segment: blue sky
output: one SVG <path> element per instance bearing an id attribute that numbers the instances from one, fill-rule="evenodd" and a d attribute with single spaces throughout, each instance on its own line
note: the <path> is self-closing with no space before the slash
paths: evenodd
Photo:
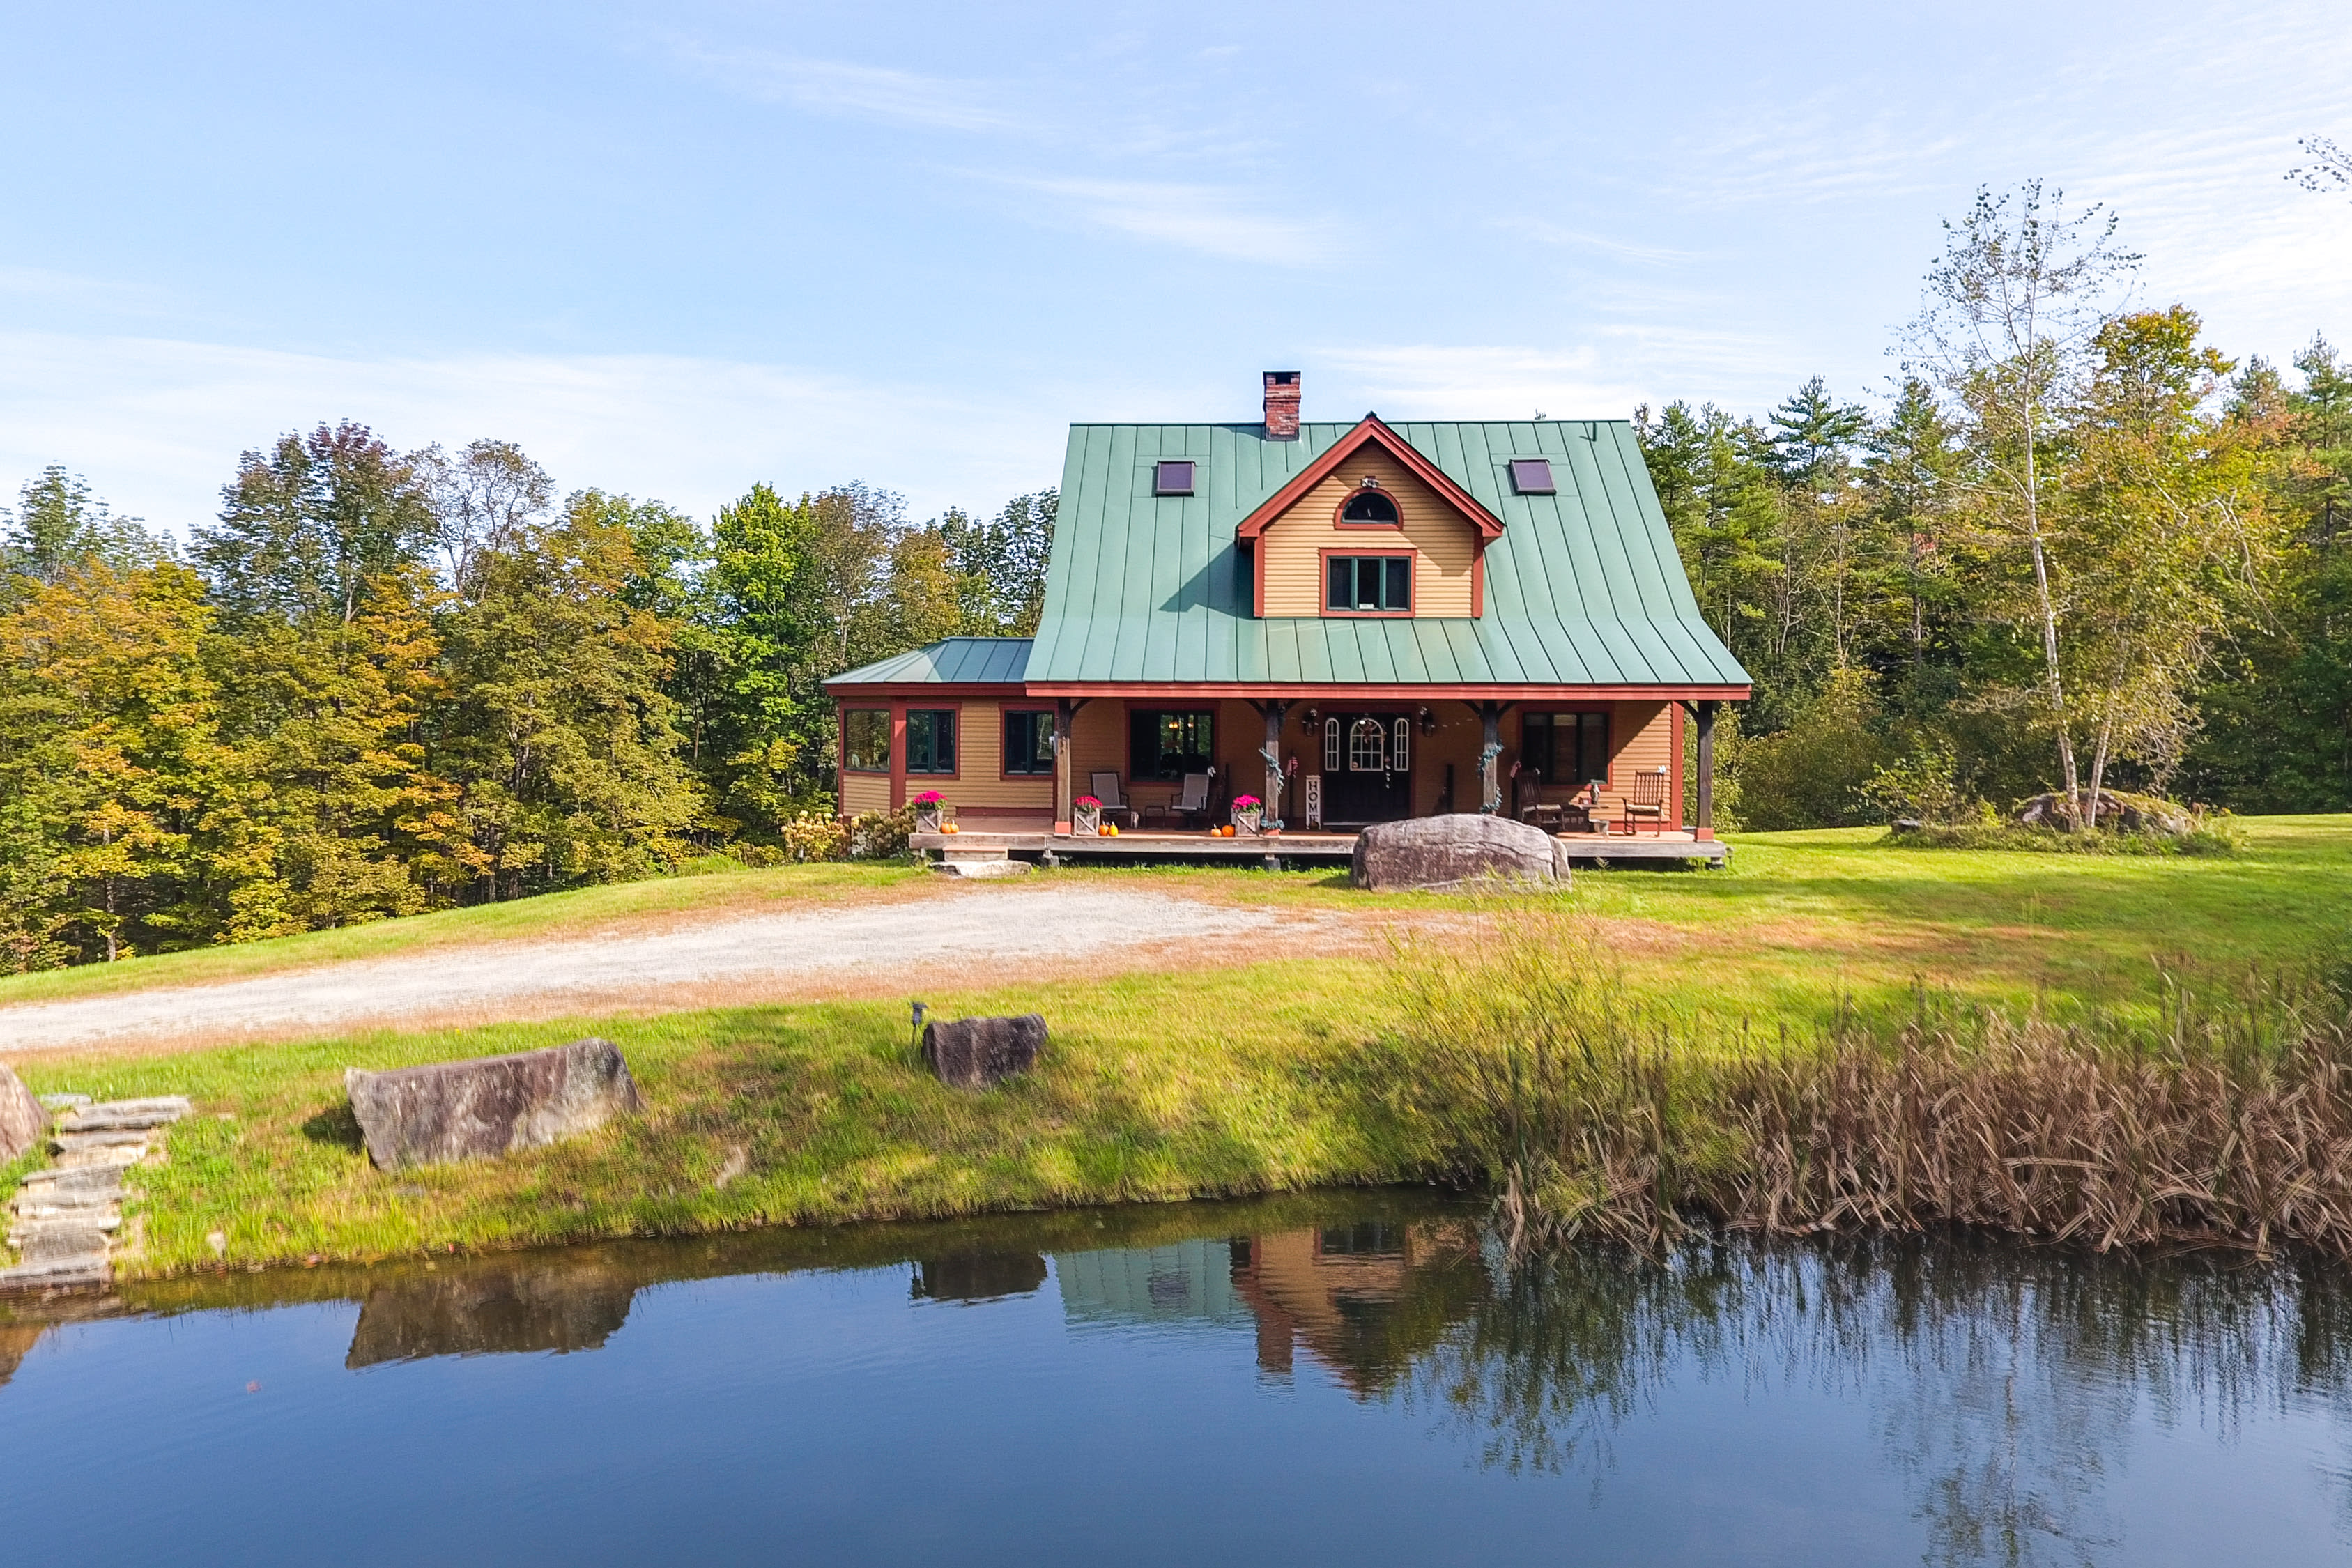
<path id="1" fill-rule="evenodd" d="M 905 492 L 917 516 L 1054 484 L 1071 420 L 1255 417 L 1259 369 L 1302 368 L 1307 416 L 1608 416 L 1680 395 L 1760 412 L 1814 373 L 1849 398 L 1880 388 L 1939 230 L 1975 190 L 2038 175 L 2120 212 L 2151 302 L 2192 304 L 2225 351 L 2285 359 L 2318 329 L 2352 341 L 2352 202 L 2287 184 L 2299 135 L 2352 135 L 2352 22 L 2342 5 L 48 5 L 0 2 L 0 486 L 63 461 L 123 509 L 178 531 L 210 515 L 239 450 L 323 419 L 360 418 L 404 447 L 489 436 L 522 441 L 566 487 L 598 485 L 708 511 L 761 479 L 792 490 L 859 479 Z"/>

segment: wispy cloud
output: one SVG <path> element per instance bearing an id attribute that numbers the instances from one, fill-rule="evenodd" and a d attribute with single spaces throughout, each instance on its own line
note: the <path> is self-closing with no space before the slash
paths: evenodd
<path id="1" fill-rule="evenodd" d="M 1659 265 L 1683 265 L 1705 259 L 1705 252 L 1638 243 L 1622 238 L 1592 234 L 1538 219 L 1512 218 L 1504 220 L 1498 226 L 1523 234 L 1543 245 L 1559 248 L 1589 251 L 1617 259 Z"/>
<path id="2" fill-rule="evenodd" d="M 758 100 L 788 102 L 807 111 L 969 132 L 1000 132 L 1025 128 L 1030 121 L 1005 104 L 1006 89 L 992 84 L 930 76 L 897 69 L 806 58 L 751 47 L 717 47 L 678 39 L 668 46 L 673 58 L 730 90 Z"/>
<path id="3" fill-rule="evenodd" d="M 567 486 L 594 486 L 663 500 L 705 516 L 759 479 L 809 489 L 863 478 L 906 493 L 916 516 L 932 515 L 950 503 L 973 509 L 1053 482 L 1061 462 L 1061 431 L 1030 405 L 808 371 L 795 366 L 673 355 L 469 354 L 437 358 L 350 358 L 155 338 L 0 332 L 0 498 L 49 462 L 79 470 L 120 510 L 179 531 L 210 517 L 239 451 L 323 420 L 360 419 L 404 448 L 488 437 L 518 441 Z"/>
<path id="4" fill-rule="evenodd" d="M 1339 347 L 1318 351 L 1313 361 L 1328 365 L 1343 381 L 1342 392 L 1364 395 L 1387 417 L 1521 418 L 1539 410 L 1552 417 L 1622 417 L 1642 395 L 1637 385 L 1615 374 L 1619 366 L 1603 373 L 1601 354 L 1589 347 L 1552 350 L 1509 346 L 1417 344 Z"/>
<path id="5" fill-rule="evenodd" d="M 1328 219 L 1280 211 L 1275 204 L 1245 191 L 1213 184 L 992 174 L 971 171 L 972 177 L 1045 199 L 1039 216 L 1164 242 L 1223 258 L 1305 267 L 1329 256 L 1338 229 Z"/>

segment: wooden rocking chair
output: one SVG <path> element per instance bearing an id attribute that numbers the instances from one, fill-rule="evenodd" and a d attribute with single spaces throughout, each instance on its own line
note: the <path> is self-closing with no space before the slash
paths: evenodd
<path id="1" fill-rule="evenodd" d="M 1662 835 L 1668 773 L 1662 767 L 1634 773 L 1622 806 L 1623 831 L 1629 837 L 1637 834 L 1640 818 L 1647 817 L 1654 823 L 1654 832 Z"/>

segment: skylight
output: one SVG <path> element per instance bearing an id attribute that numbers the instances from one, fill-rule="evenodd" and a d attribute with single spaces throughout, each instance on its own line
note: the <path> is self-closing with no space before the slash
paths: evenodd
<path id="1" fill-rule="evenodd" d="M 1195 462 L 1192 460 L 1164 460 L 1156 462 L 1154 471 L 1154 495 L 1159 496 L 1190 496 L 1194 493 L 1195 479 Z"/>
<path id="2" fill-rule="evenodd" d="M 1557 492 L 1549 461 L 1542 458 L 1519 458 L 1509 461 L 1510 476 L 1515 491 L 1522 495 L 1551 495 Z"/>

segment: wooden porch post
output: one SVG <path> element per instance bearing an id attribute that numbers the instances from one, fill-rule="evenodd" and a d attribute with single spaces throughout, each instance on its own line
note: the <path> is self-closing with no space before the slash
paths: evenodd
<path id="1" fill-rule="evenodd" d="M 890 784 L 889 807 L 894 812 L 902 808 L 907 801 L 906 734 L 908 708 L 904 700 L 894 700 L 890 707 Z"/>
<path id="2" fill-rule="evenodd" d="M 1065 697 L 1055 699 L 1054 745 L 1055 781 L 1054 785 L 1053 834 L 1066 837 L 1072 832 L 1074 784 L 1071 730 L 1076 706 L 1071 699 Z"/>
<path id="3" fill-rule="evenodd" d="M 1281 805 L 1284 782 L 1281 766 L 1280 749 L 1281 731 L 1288 703 L 1271 699 L 1261 709 L 1265 721 L 1265 745 L 1261 754 L 1266 768 L 1264 821 L 1269 826 L 1281 823 Z"/>
<path id="4" fill-rule="evenodd" d="M 1697 727 L 1696 794 L 1695 837 L 1702 841 L 1713 838 L 1714 751 L 1714 727 L 1718 703 L 1714 700 L 1701 700 L 1696 707 Z"/>
<path id="5" fill-rule="evenodd" d="M 1503 803 L 1497 764 L 1502 747 L 1499 738 L 1499 721 L 1503 705 L 1494 700 L 1479 704 L 1483 742 L 1480 763 L 1482 801 L 1480 810 L 1482 814 L 1492 815 L 1498 813 Z"/>

